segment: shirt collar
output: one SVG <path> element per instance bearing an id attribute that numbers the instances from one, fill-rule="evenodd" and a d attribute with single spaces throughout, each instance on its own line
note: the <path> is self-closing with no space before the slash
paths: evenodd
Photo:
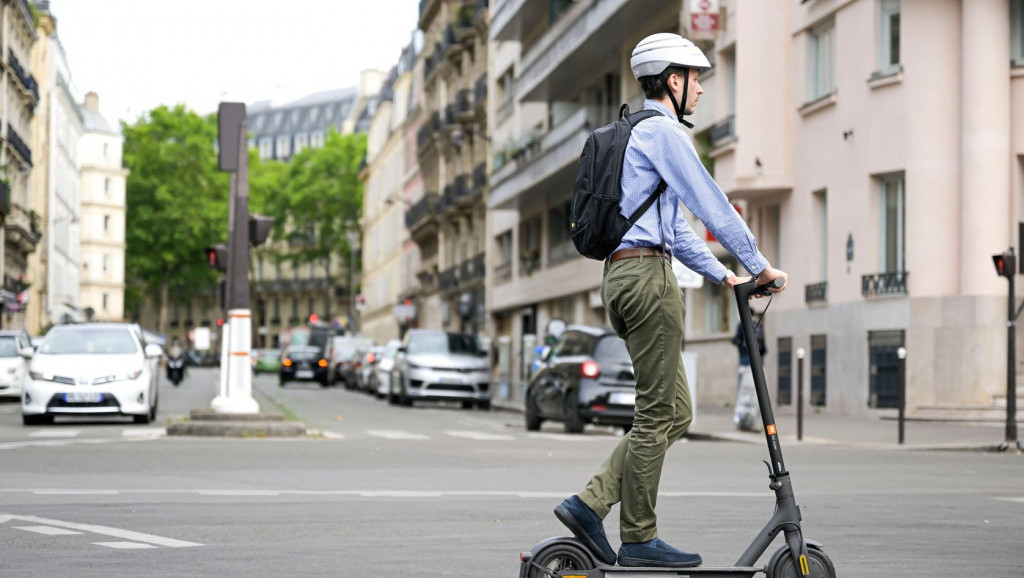
<path id="1" fill-rule="evenodd" d="M 676 119 L 675 114 L 669 110 L 669 107 L 658 101 L 650 99 L 645 99 L 643 108 L 656 110 L 665 116 L 670 119 Z"/>

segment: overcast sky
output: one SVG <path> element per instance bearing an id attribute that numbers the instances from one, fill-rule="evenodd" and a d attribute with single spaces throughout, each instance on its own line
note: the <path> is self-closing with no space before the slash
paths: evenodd
<path id="1" fill-rule="evenodd" d="M 51 0 L 51 11 L 57 20 L 57 32 L 66 52 L 77 97 L 94 90 L 99 96 L 101 113 L 112 123 L 122 120 L 133 122 L 143 113 L 159 105 L 183 103 L 200 114 L 215 112 L 219 101 L 251 102 L 271 98 L 288 100 L 321 90 L 356 86 L 362 69 L 388 70 L 398 62 L 402 48 L 409 43 L 418 20 L 418 0 L 374 0 L 367 2 L 344 0 L 298 0 L 271 2 L 264 0 Z"/>

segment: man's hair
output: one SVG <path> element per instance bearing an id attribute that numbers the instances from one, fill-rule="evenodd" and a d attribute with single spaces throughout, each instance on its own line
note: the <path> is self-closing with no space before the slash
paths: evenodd
<path id="1" fill-rule="evenodd" d="M 667 80 L 670 75 L 674 74 L 684 76 L 688 73 L 689 68 L 669 66 L 659 75 L 651 75 L 640 78 L 641 86 L 647 99 L 657 100 L 662 98 L 666 95 Z"/>

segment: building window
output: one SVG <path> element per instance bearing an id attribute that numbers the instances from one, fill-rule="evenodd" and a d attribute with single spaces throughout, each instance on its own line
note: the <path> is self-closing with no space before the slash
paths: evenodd
<path id="1" fill-rule="evenodd" d="M 810 405 L 822 407 L 827 406 L 827 335 L 810 335 L 811 356 L 810 361 Z"/>
<path id="2" fill-rule="evenodd" d="M 501 107 L 509 106 L 513 101 L 514 79 L 514 73 L 512 68 L 510 66 L 500 77 L 498 81 L 498 85 Z"/>
<path id="3" fill-rule="evenodd" d="M 1024 67 L 1024 0 L 1011 0 L 1011 61 L 1013 66 Z"/>
<path id="4" fill-rule="evenodd" d="M 104 192 L 106 196 L 109 196 L 111 192 L 111 180 L 109 177 L 104 179 Z"/>
<path id="5" fill-rule="evenodd" d="M 549 265 L 560 263 L 576 256 L 577 253 L 569 235 L 569 229 L 568 224 L 569 220 L 570 202 L 567 201 L 548 210 L 548 261 Z"/>
<path id="6" fill-rule="evenodd" d="M 324 146 L 325 136 L 323 131 L 317 131 L 312 134 L 310 140 L 310 146 L 314 148 L 321 148 Z"/>
<path id="7" fill-rule="evenodd" d="M 276 149 L 276 158 L 281 159 L 286 159 L 291 155 L 290 140 L 289 136 L 281 136 L 277 138 Z"/>
<path id="8" fill-rule="evenodd" d="M 109 157 L 109 144 L 104 142 L 103 147 L 103 157 Z"/>
<path id="9" fill-rule="evenodd" d="M 111 220 L 111 216 L 109 215 L 105 215 L 103 219 L 103 228 L 105 233 L 109 233 L 110 231 Z"/>
<path id="10" fill-rule="evenodd" d="M 520 234 L 520 273 L 527 276 L 540 267 L 541 229 L 541 219 L 539 215 L 529 219 L 521 225 Z"/>
<path id="11" fill-rule="evenodd" d="M 102 296 L 102 308 L 105 312 L 109 309 L 109 296 L 107 293 L 103 293 Z"/>
<path id="12" fill-rule="evenodd" d="M 880 263 L 884 272 L 888 273 L 903 272 L 905 267 L 904 254 L 904 220 L 905 208 L 904 179 L 903 174 L 880 178 L 881 204 L 881 220 L 880 224 L 881 238 L 880 248 L 881 250 Z"/>
<path id="13" fill-rule="evenodd" d="M 869 348 L 869 374 L 870 378 L 868 406 L 872 408 L 898 408 L 899 382 L 900 378 L 898 357 L 897 353 L 899 348 L 904 346 L 904 330 L 890 330 L 888 331 L 872 331 L 868 332 Z"/>
<path id="14" fill-rule="evenodd" d="M 778 337 L 777 356 L 778 362 L 777 377 L 778 401 L 779 405 L 793 405 L 792 359 L 792 337 Z M 798 389 L 801 384 L 795 384 Z"/>
<path id="15" fill-rule="evenodd" d="M 900 67 L 900 0 L 879 0 L 878 45 L 878 75 L 884 75 L 897 71 Z"/>
<path id="16" fill-rule="evenodd" d="M 110 268 L 110 255 L 105 254 L 102 258 L 102 270 L 104 273 L 108 273 Z"/>
<path id="17" fill-rule="evenodd" d="M 273 158 L 273 139 L 270 137 L 264 137 L 259 139 L 259 155 L 261 160 L 267 160 Z"/>
<path id="18" fill-rule="evenodd" d="M 726 284 L 703 283 L 705 310 L 705 331 L 706 335 L 725 334 L 731 334 L 734 328 L 731 327 L 730 314 L 735 308 L 733 292 Z M 728 258 L 722 260 L 722 264 L 728 269 L 733 271 L 737 268 L 735 260 Z"/>
<path id="19" fill-rule="evenodd" d="M 308 137 L 306 133 L 302 133 L 295 136 L 295 153 L 297 154 L 301 152 L 305 148 L 308 146 Z"/>
<path id="20" fill-rule="evenodd" d="M 817 205 L 817 210 L 819 222 L 819 230 L 818 234 L 819 238 L 819 280 L 826 281 L 828 277 L 828 225 L 827 194 L 827 190 L 821 190 L 814 194 L 815 201 Z"/>
<path id="21" fill-rule="evenodd" d="M 830 20 L 808 31 L 808 54 L 807 101 L 812 102 L 822 98 L 836 91 L 835 76 L 835 25 L 834 20 Z"/>

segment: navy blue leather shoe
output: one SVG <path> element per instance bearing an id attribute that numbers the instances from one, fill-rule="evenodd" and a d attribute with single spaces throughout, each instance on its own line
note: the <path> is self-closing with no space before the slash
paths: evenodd
<path id="1" fill-rule="evenodd" d="M 602 521 L 578 496 L 574 495 L 565 500 L 553 510 L 555 515 L 567 528 L 571 530 L 574 536 L 586 545 L 599 560 L 608 565 L 614 565 L 616 561 L 616 556 L 607 539 Z"/>
<path id="2" fill-rule="evenodd" d="M 703 563 L 700 555 L 695 553 L 688 553 L 673 547 L 657 538 L 647 542 L 633 543 L 622 543 L 618 553 L 618 562 L 620 566 L 639 567 L 678 567 L 682 568 L 699 566 Z"/>

